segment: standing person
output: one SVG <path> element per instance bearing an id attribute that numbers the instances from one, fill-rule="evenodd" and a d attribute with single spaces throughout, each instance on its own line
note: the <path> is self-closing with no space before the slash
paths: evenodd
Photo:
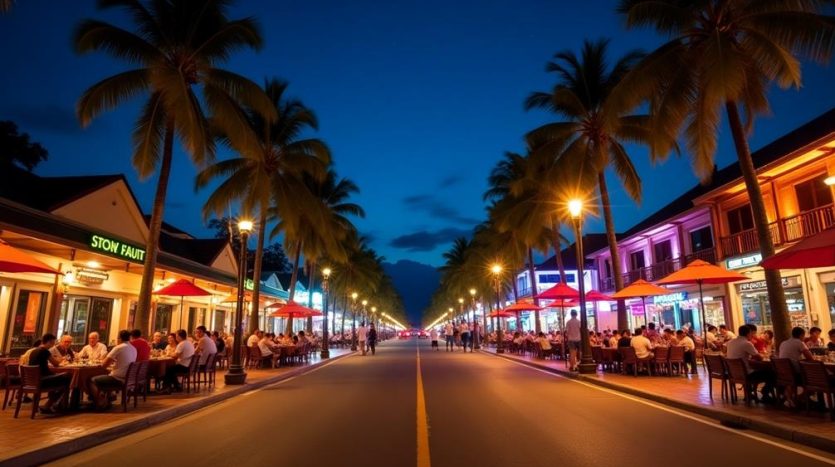
<path id="1" fill-rule="evenodd" d="M 456 347 L 461 345 L 460 325 L 453 323 L 453 334 L 455 345 Z"/>
<path id="2" fill-rule="evenodd" d="M 371 323 L 369 329 L 367 338 L 368 346 L 370 349 L 372 355 L 375 355 L 376 351 L 377 336 L 377 332 L 373 323 Z"/>
<path id="3" fill-rule="evenodd" d="M 438 331 L 433 327 L 430 331 L 431 348 L 432 348 L 437 351 L 439 351 L 438 338 Z"/>
<path id="4" fill-rule="evenodd" d="M 568 345 L 570 357 L 570 371 L 577 371 L 578 354 L 580 350 L 581 336 L 581 325 L 580 321 L 577 317 L 577 311 L 573 309 L 570 313 L 571 317 L 566 324 L 566 340 Z"/>
<path id="5" fill-rule="evenodd" d="M 359 347 L 362 351 L 362 355 L 365 356 L 367 352 L 366 346 L 368 331 L 366 327 L 364 320 L 356 330 L 358 339 Z"/>
<path id="6" fill-rule="evenodd" d="M 447 322 L 445 326 L 445 337 L 446 351 L 448 352 L 454 349 L 453 345 L 454 339 L 454 328 L 451 322 Z"/>
<path id="7" fill-rule="evenodd" d="M 470 333 L 468 324 L 466 321 L 462 321 L 460 327 L 461 342 L 462 344 L 463 350 L 466 354 L 470 338 Z"/>
<path id="8" fill-rule="evenodd" d="M 474 349 L 475 345 L 479 343 L 481 329 L 477 320 L 472 323 L 470 335 L 471 345 L 471 349 Z"/>

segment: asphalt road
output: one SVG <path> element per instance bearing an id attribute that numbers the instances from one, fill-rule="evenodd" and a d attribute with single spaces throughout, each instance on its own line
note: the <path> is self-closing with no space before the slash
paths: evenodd
<path id="1" fill-rule="evenodd" d="M 696 466 L 715 465 L 768 467 L 835 465 L 835 457 L 815 452 L 816 458 L 804 455 L 809 449 L 750 433 L 746 436 L 701 419 L 551 375 L 485 354 L 431 352 L 427 341 L 408 341 L 383 343 L 375 357 L 352 356 L 271 387 L 252 392 L 163 425 L 143 431 L 66 458 L 54 465 L 154 465 L 225 466 L 229 465 L 348 466 L 426 466 L 429 460 L 434 467 L 489 466 Z M 429 437 L 429 450 L 418 450 L 418 439 L 427 429 L 419 421 L 417 356 L 418 346 Z"/>

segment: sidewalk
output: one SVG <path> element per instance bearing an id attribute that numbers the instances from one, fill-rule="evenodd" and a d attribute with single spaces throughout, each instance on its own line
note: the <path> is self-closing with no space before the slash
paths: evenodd
<path id="1" fill-rule="evenodd" d="M 309 371 L 326 363 L 351 355 L 350 349 L 330 349 L 331 359 L 322 361 L 316 352 L 308 364 L 290 366 L 268 370 L 247 370 L 247 384 L 240 386 L 225 386 L 223 376 L 226 370 L 217 370 L 216 387 L 193 392 L 159 396 L 152 393 L 144 403 L 140 398 L 136 410 L 130 405 L 127 414 L 122 411 L 121 405 L 115 403 L 111 410 L 104 412 L 83 411 L 74 413 L 51 416 L 39 415 L 33 420 L 29 418 L 31 405 L 24 404 L 18 419 L 13 418 L 14 404 L 0 414 L 0 465 L 8 462 L 18 465 L 35 465 L 65 456 L 140 430 L 187 414 L 230 398 Z"/>
<path id="2" fill-rule="evenodd" d="M 769 405 L 757 404 L 747 406 L 741 400 L 736 404 L 721 400 L 721 384 L 714 381 L 714 400 L 709 397 L 708 379 L 703 367 L 699 366 L 699 375 L 679 376 L 635 376 L 601 372 L 585 375 L 569 372 L 563 360 L 545 360 L 506 353 L 498 356 L 493 347 L 482 351 L 491 355 L 519 362 L 532 367 L 646 399 L 720 421 L 735 426 L 739 426 L 829 452 L 835 452 L 835 422 L 830 421 L 828 414 L 813 411 L 807 415 L 805 411 L 797 412 Z"/>

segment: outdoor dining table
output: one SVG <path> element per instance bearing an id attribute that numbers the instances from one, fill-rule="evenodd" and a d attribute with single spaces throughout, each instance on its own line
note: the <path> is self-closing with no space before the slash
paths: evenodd
<path id="1" fill-rule="evenodd" d="M 51 369 L 56 373 L 66 373 L 71 375 L 71 379 L 69 387 L 71 392 L 70 403 L 70 409 L 79 409 L 81 400 L 81 394 L 84 393 L 91 395 L 91 381 L 94 376 L 105 375 L 110 371 L 101 365 L 77 363 L 75 364 L 62 365 Z"/>
<path id="2" fill-rule="evenodd" d="M 154 378 L 160 380 L 163 378 L 166 372 L 167 368 L 175 362 L 175 359 L 170 357 L 153 357 L 149 359 L 148 374 L 148 378 Z"/>

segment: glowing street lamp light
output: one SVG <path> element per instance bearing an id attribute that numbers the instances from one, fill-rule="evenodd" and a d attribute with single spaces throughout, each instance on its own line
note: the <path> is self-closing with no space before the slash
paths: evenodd
<path id="1" fill-rule="evenodd" d="M 323 280 L 322 284 L 323 294 L 323 336 L 322 349 L 319 356 L 323 359 L 329 358 L 330 355 L 328 346 L 329 342 L 328 327 L 328 310 L 329 288 L 329 279 L 332 271 L 329 267 L 325 267 L 322 271 Z"/>
<path id="2" fill-rule="evenodd" d="M 587 320 L 586 301 L 584 273 L 584 257 L 582 237 L 582 225 L 583 201 L 579 199 L 573 199 L 568 202 L 568 210 L 574 225 L 578 276 L 578 288 L 580 299 L 581 347 L 581 360 L 578 366 L 580 373 L 596 373 L 596 366 L 593 361 Z"/>
<path id="3" fill-rule="evenodd" d="M 835 175 L 831 176 L 830 176 L 824 179 L 824 183 L 829 186 L 835 186 Z"/>
<path id="4" fill-rule="evenodd" d="M 500 287 L 503 268 L 500 264 L 496 263 L 490 268 L 494 276 L 494 282 L 496 294 L 497 310 L 501 309 Z M 497 325 L 496 328 L 496 334 L 497 338 L 496 349 L 497 354 L 504 354 L 503 333 L 500 319 L 497 315 L 496 320 Z"/>
<path id="5" fill-rule="evenodd" d="M 224 376 L 225 383 L 228 385 L 240 385 L 245 383 L 247 375 L 244 370 L 241 357 L 241 343 L 243 342 L 242 321 L 244 310 L 245 285 L 247 266 L 247 255 L 243 253 L 246 252 L 248 236 L 253 229 L 253 222 L 249 220 L 240 220 L 238 224 L 241 246 L 240 250 L 242 253 L 239 259 L 239 271 L 237 281 L 237 292 L 234 335 L 234 342 L 231 361 L 227 372 Z"/>

